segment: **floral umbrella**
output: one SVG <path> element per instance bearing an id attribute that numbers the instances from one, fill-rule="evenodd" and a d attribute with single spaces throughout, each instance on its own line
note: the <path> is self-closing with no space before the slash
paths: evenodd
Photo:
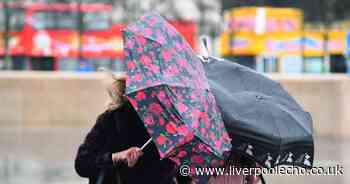
<path id="1" fill-rule="evenodd" d="M 196 167 L 214 167 L 223 164 L 226 154 L 231 148 L 230 138 L 227 133 L 220 113 L 216 105 L 214 97 L 210 91 L 209 87 L 201 61 L 196 56 L 189 45 L 179 33 L 167 22 L 160 16 L 154 13 L 150 13 L 143 16 L 136 22 L 123 29 L 125 59 L 127 67 L 126 95 L 133 106 L 140 116 L 157 147 L 161 158 L 169 157 L 178 164 L 186 164 L 193 169 Z M 198 181 L 205 181 L 207 177 L 197 177 Z"/>

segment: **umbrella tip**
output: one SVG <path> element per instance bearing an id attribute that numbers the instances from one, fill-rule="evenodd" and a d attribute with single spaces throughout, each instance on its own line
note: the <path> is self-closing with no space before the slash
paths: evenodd
<path id="1" fill-rule="evenodd" d="M 209 62 L 210 50 L 209 51 L 210 45 L 210 37 L 206 35 L 202 35 L 201 37 L 200 35 L 201 48 L 201 52 L 200 53 L 202 57 L 204 62 Z"/>

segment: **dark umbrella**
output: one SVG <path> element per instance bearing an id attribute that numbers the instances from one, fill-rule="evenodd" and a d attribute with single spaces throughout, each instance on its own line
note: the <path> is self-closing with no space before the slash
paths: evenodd
<path id="1" fill-rule="evenodd" d="M 297 102 L 284 90 L 280 84 L 249 68 L 229 61 L 212 57 L 209 57 L 204 65 L 208 80 L 222 114 L 227 130 L 232 138 L 232 146 L 233 150 L 252 158 L 264 167 L 272 167 L 283 164 L 290 165 L 295 165 L 308 168 L 312 166 L 314 153 L 312 119 L 309 113 L 305 112 Z"/>
<path id="2" fill-rule="evenodd" d="M 157 147 L 161 158 L 168 157 L 180 165 L 186 163 L 191 167 L 220 166 L 225 158 L 225 152 L 230 151 L 231 147 L 230 140 L 225 128 L 221 115 L 216 105 L 214 95 L 209 91 L 209 87 L 201 61 L 196 56 L 188 44 L 178 32 L 158 14 L 151 13 L 142 17 L 136 22 L 130 25 L 123 31 L 124 43 L 125 59 L 127 66 L 126 96 L 140 116 Z M 208 178 L 200 177 L 201 182 Z"/>

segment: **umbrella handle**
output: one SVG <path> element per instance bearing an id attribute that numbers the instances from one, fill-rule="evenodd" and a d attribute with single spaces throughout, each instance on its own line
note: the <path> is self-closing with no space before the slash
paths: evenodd
<path id="1" fill-rule="evenodd" d="M 149 144 L 152 140 L 152 138 L 151 138 L 145 143 L 144 144 L 140 149 L 143 150 L 148 144 L 149 146 Z"/>

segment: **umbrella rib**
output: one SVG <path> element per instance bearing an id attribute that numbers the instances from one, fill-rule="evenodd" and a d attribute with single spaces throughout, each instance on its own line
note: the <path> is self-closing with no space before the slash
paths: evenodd
<path id="1" fill-rule="evenodd" d="M 174 103 L 172 99 L 169 95 L 168 93 L 165 93 L 168 99 L 172 101 L 171 106 L 172 106 L 175 111 L 176 109 L 176 113 L 174 113 L 174 114 L 178 121 L 182 122 L 183 124 L 184 122 L 182 120 L 180 113 L 177 110 L 177 108 L 175 108 Z M 162 107 L 170 114 L 171 114 L 173 113 L 169 113 L 169 109 L 165 107 L 165 106 L 162 102 L 158 97 L 158 95 L 156 99 L 159 101 L 159 102 Z M 166 90 L 170 93 L 172 93 L 172 92 L 169 88 L 168 90 L 168 86 L 164 85 L 160 86 L 160 88 L 164 88 Z"/>
<path id="2" fill-rule="evenodd" d="M 127 32 L 131 33 L 135 35 L 141 36 L 155 42 L 159 43 L 161 45 L 163 44 L 161 43 L 156 39 L 150 36 L 146 35 L 141 32 L 140 31 L 136 32 L 132 30 L 131 31 L 129 26 L 127 27 L 123 30 L 121 31 L 123 32 Z M 150 24 L 146 21 L 141 19 L 139 20 L 139 24 L 143 24 L 147 25 Z M 171 29 L 172 29 L 172 25 L 171 27 L 169 23 L 169 26 L 166 26 Z M 168 24 L 165 20 L 161 20 L 166 24 Z M 160 19 L 164 19 L 163 18 L 159 16 Z M 174 29 L 176 30 L 175 27 Z"/>
<path id="3" fill-rule="evenodd" d="M 123 30 L 123 32 L 127 32 L 133 34 L 129 36 L 131 36 L 135 38 L 134 36 L 140 36 L 152 42 L 155 42 L 161 46 L 164 45 L 158 41 L 157 40 L 143 34 L 138 32 L 136 32 L 126 29 L 127 30 Z"/>
<path id="4" fill-rule="evenodd" d="M 182 121 L 182 118 L 178 118 L 181 117 L 180 113 L 179 113 L 176 108 L 174 108 L 177 112 L 175 114 L 179 117 L 177 117 L 179 121 L 183 123 L 183 124 L 188 127 L 191 132 L 191 133 L 196 134 L 191 127 L 187 125 L 188 124 Z M 207 143 L 203 140 L 197 135 L 200 142 L 201 142 L 209 147 L 211 147 L 213 146 Z M 217 151 L 218 150 L 212 149 L 212 152 L 213 150 L 215 154 L 220 157 L 221 155 L 222 154 Z M 166 87 L 170 94 L 171 93 L 173 92 L 168 88 L 170 86 L 164 86 L 165 89 Z M 158 99 L 160 103 L 163 107 L 165 106 L 161 103 L 160 98 L 159 100 L 157 96 L 157 101 Z M 168 97 L 169 99 L 173 99 L 172 98 L 168 96 L 168 93 L 166 93 Z M 174 100 L 173 103 L 171 104 L 174 104 Z"/>
<path id="5" fill-rule="evenodd" d="M 139 66 L 136 68 L 139 68 L 143 74 L 147 72 L 145 67 L 142 67 L 142 63 L 138 62 L 134 62 Z M 141 47 L 135 39 L 135 38 L 136 37 L 132 36 L 133 37 L 128 39 L 133 39 L 134 40 L 134 44 L 137 44 L 139 48 L 140 47 Z M 134 59 L 137 58 L 133 56 L 133 53 L 135 52 L 131 52 L 132 55 L 130 56 Z M 155 75 L 152 75 L 152 77 L 156 78 Z"/>
<path id="6" fill-rule="evenodd" d="M 277 104 L 280 108 L 281 106 L 281 110 L 282 110 L 288 114 L 289 114 L 287 110 L 285 110 L 284 106 L 283 106 L 278 103 Z M 304 126 L 299 123 L 299 121 L 296 122 L 298 122 L 297 124 L 303 128 L 303 129 L 307 131 L 308 129 Z M 275 84 L 276 85 L 282 86 L 281 85 L 281 84 L 277 82 L 272 80 L 271 82 Z M 245 82 L 242 83 L 245 89 L 247 90 L 246 86 L 243 84 L 247 83 L 246 80 L 242 80 Z M 236 70 L 243 73 L 241 74 L 244 74 L 243 71 L 239 70 Z M 292 107 L 293 109 L 291 110 L 295 111 L 295 109 L 296 108 Z M 292 115 L 294 120 L 295 119 L 297 118 L 294 118 L 294 115 Z M 267 94 L 262 93 L 262 94 L 266 95 Z M 257 72 L 256 75 L 259 75 Z M 294 100 L 293 98 L 293 102 L 295 102 Z M 279 98 L 278 98 L 279 100 L 281 99 Z M 264 75 L 263 77 L 265 77 Z"/>
<path id="7" fill-rule="evenodd" d="M 218 90 L 220 87 L 221 92 L 222 92 L 227 96 L 231 96 L 232 93 L 227 90 L 226 88 L 222 87 L 222 85 L 215 83 L 217 82 L 213 82 L 209 85 L 211 86 L 215 86 Z M 210 80 L 209 78 L 208 80 Z"/>
<path id="8" fill-rule="evenodd" d="M 125 93 L 126 95 L 137 92 L 143 90 L 145 90 L 149 88 L 152 88 L 160 86 L 164 86 L 177 87 L 189 88 L 190 89 L 196 90 L 198 89 L 189 86 L 185 86 L 180 84 L 181 85 L 175 85 L 163 83 L 161 83 L 151 86 L 146 86 L 132 90 L 133 91 L 128 91 Z"/>
<path id="9" fill-rule="evenodd" d="M 277 145 L 279 152 L 279 156 L 281 153 L 282 143 L 282 139 L 281 132 L 278 126 L 279 125 L 276 121 L 276 118 L 273 118 L 273 122 L 279 135 L 278 137 L 279 141 L 279 144 Z M 272 113 L 271 109 L 269 109 L 269 113 L 274 117 L 275 117 L 274 113 Z"/>
<path id="10" fill-rule="evenodd" d="M 133 40 L 135 37 L 136 36 L 141 36 L 150 41 L 153 42 L 157 43 L 160 47 L 164 45 L 163 44 L 158 42 L 158 41 L 151 38 L 142 34 L 128 31 L 129 33 L 133 34 L 129 36 L 133 37 Z M 181 57 L 178 53 L 178 52 L 173 53 L 179 58 L 181 58 Z M 194 52 L 192 48 L 189 46 L 188 45 L 188 49 L 190 49 L 192 53 Z M 192 59 L 200 59 L 196 57 L 195 57 Z M 186 60 L 189 58 L 185 58 Z M 137 43 L 136 41 L 133 42 Z M 194 66 L 191 67 L 195 68 Z M 208 88 L 203 88 L 206 89 Z M 186 41 L 185 43 L 187 43 Z M 207 82 L 206 80 L 205 82 Z M 133 36 L 132 35 L 133 35 L 135 36 Z M 205 78 L 205 75 L 204 76 Z M 208 86 L 209 88 L 209 85 Z"/>
<path id="11" fill-rule="evenodd" d="M 282 143 L 282 136 L 279 136 L 280 142 L 278 146 L 279 147 L 278 151 L 279 149 L 279 154 L 283 153 L 282 152 L 282 146 L 283 148 Z M 287 114 L 288 115 L 292 117 L 292 119 L 295 119 L 296 120 L 293 115 L 289 115 L 291 114 L 287 112 L 284 108 L 280 108 L 280 110 L 281 110 Z M 307 130 L 305 131 L 308 132 L 307 129 L 305 129 L 305 127 L 300 124 L 299 121 L 295 121 L 297 122 L 296 124 L 304 130 Z M 279 129 L 278 126 L 276 126 L 277 129 L 280 134 L 281 134 Z M 277 125 L 277 122 L 275 121 L 274 120 L 274 124 Z M 275 116 L 272 112 L 271 114 L 274 116 Z"/>
<path id="12" fill-rule="evenodd" d="M 290 115 L 293 119 L 297 120 L 297 118 L 295 118 L 294 114 L 292 114 L 288 113 L 288 109 L 287 111 L 286 109 L 282 104 L 281 106 L 278 102 L 277 104 L 284 113 L 285 111 L 285 113 Z M 300 121 L 296 121 L 298 125 L 299 126 L 307 132 L 310 133 L 312 133 L 308 131 L 308 128 L 307 128 L 303 125 L 298 122 Z M 290 109 L 295 112 L 300 111 L 298 112 L 303 113 L 303 115 L 307 112 L 299 110 L 294 109 Z"/>

